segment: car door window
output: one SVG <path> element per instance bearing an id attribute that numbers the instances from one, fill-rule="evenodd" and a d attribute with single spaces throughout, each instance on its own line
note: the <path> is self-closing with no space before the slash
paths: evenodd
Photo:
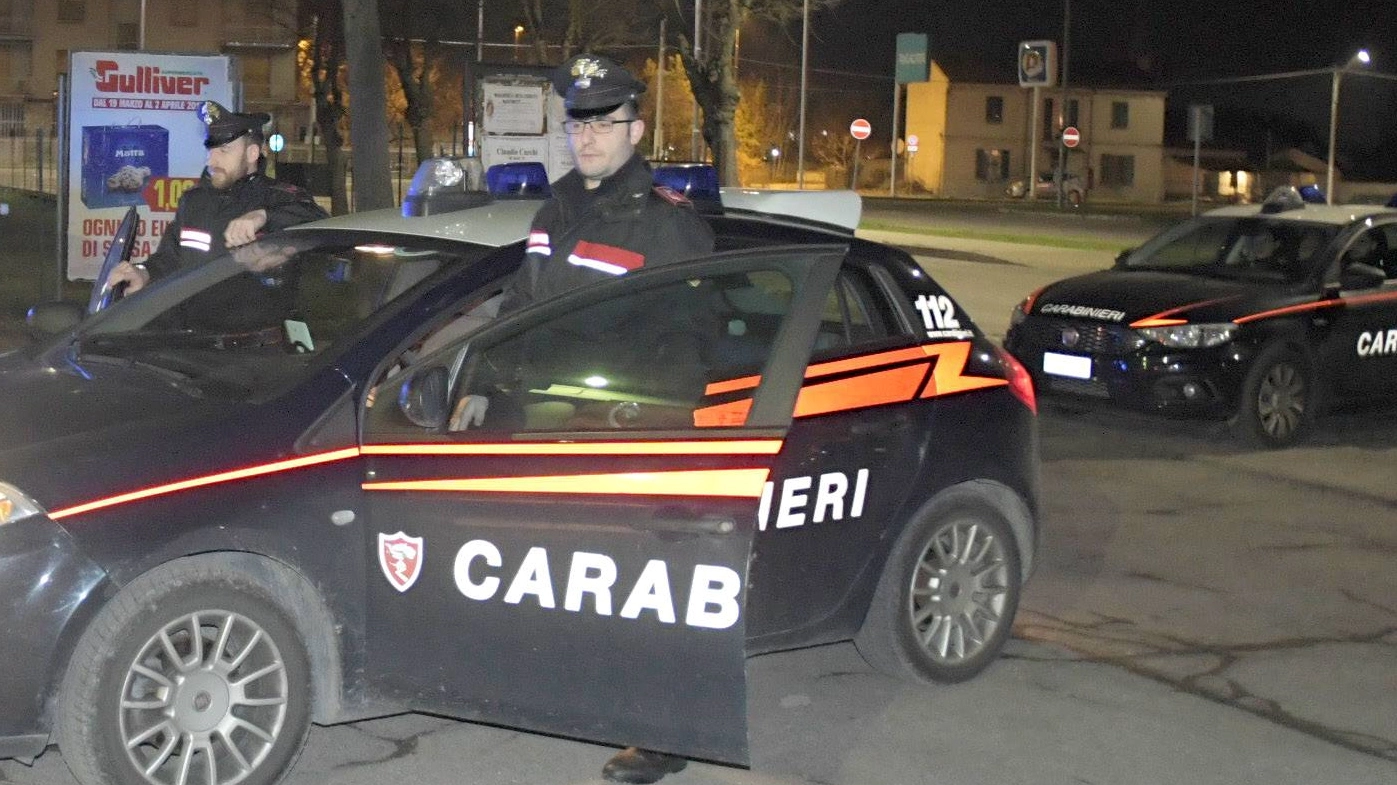
<path id="1" fill-rule="evenodd" d="M 485 411 L 480 423 L 458 423 L 459 432 L 495 439 L 502 433 L 566 430 L 679 429 L 697 428 L 695 415 L 713 384 L 760 371 L 792 300 L 793 285 L 784 272 L 757 270 L 678 282 L 627 293 L 567 312 L 498 339 L 488 338 L 470 349 L 452 387 L 453 410 L 484 399 Z"/>
<path id="2" fill-rule="evenodd" d="M 1386 279 L 1391 280 L 1397 276 L 1397 226 L 1390 225 L 1376 227 L 1366 230 L 1354 238 L 1341 257 L 1341 270 L 1355 264 L 1365 264 L 1384 272 Z"/>
<path id="3" fill-rule="evenodd" d="M 885 298 L 877 294 L 872 282 L 861 271 L 846 267 L 840 272 L 835 285 L 830 291 L 824 307 L 814 353 L 817 359 L 828 359 L 845 354 L 856 348 L 880 342 L 895 334 L 895 320 Z"/>

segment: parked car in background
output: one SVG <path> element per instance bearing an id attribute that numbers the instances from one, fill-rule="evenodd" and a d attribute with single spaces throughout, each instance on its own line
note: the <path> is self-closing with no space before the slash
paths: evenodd
<path id="1" fill-rule="evenodd" d="M 1118 258 L 1113 268 L 1061 280 L 1032 293 L 1014 310 L 1004 346 L 1030 370 L 1039 394 L 1085 403 L 1109 404 L 1167 415 L 1228 419 L 1239 436 L 1266 446 L 1284 446 L 1301 438 L 1319 410 L 1390 403 L 1397 378 L 1397 210 L 1374 205 L 1328 205 L 1307 203 L 1296 189 L 1284 188 L 1261 204 L 1219 208 L 1178 224 Z"/>
<path id="2" fill-rule="evenodd" d="M 1067 172 L 1062 183 L 1064 200 L 1075 207 L 1083 203 L 1087 192 L 1087 183 L 1081 176 Z M 1057 187 L 1054 172 L 1044 172 L 1039 175 L 1035 187 L 1035 199 L 1056 199 Z M 1013 198 L 1024 198 L 1028 192 L 1026 179 L 1018 179 L 1011 182 L 1005 189 L 1006 195 Z"/>

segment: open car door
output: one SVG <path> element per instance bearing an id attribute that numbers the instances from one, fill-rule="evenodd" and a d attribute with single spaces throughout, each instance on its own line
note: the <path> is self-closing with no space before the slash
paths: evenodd
<path id="1" fill-rule="evenodd" d="M 412 708 L 590 740 L 741 764 L 747 763 L 745 608 L 748 567 L 759 502 L 787 430 L 823 304 L 843 253 L 842 247 L 742 253 L 633 273 L 499 320 L 377 385 L 363 421 L 370 562 L 381 574 L 368 576 L 367 639 L 372 670 L 387 698 Z M 482 418 L 451 417 L 479 399 L 489 403 Z M 740 300 L 744 320 L 727 318 Z"/>

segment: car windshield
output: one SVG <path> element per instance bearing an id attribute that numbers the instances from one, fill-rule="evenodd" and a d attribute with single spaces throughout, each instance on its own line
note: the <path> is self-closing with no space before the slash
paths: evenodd
<path id="1" fill-rule="evenodd" d="M 318 359 L 330 355 L 366 329 L 394 300 L 442 267 L 481 258 L 493 249 L 460 245 L 449 249 L 399 238 L 379 244 L 308 232 L 289 233 L 258 241 L 122 300 L 85 323 L 73 336 L 69 352 L 76 363 L 117 362 L 148 369 L 203 395 L 251 399 L 278 389 Z"/>
<path id="2" fill-rule="evenodd" d="M 1173 227 L 1128 254 L 1123 263 L 1125 268 L 1139 270 L 1159 270 L 1207 276 L 1293 283 L 1303 281 L 1312 275 L 1321 261 L 1321 252 L 1337 234 L 1339 227 L 1334 225 L 1254 216 L 1238 217 L 1202 216 Z"/>

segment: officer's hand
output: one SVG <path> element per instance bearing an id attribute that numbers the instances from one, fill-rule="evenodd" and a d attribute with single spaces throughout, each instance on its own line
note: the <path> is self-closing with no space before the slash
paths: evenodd
<path id="1" fill-rule="evenodd" d="M 455 431 L 467 430 L 471 425 L 478 426 L 482 425 L 490 401 L 485 396 L 475 395 L 467 395 L 458 401 L 450 419 L 449 426 L 450 430 Z"/>
<path id="2" fill-rule="evenodd" d="M 129 262 L 121 262 L 110 271 L 107 283 L 109 287 L 114 288 L 122 284 L 126 285 L 124 294 L 131 294 L 143 288 L 150 280 L 150 273 L 143 267 L 138 267 Z"/>
<path id="3" fill-rule="evenodd" d="M 224 243 L 226 248 L 232 248 L 249 243 L 256 239 L 259 231 L 265 226 L 268 217 L 265 209 L 257 209 L 249 212 L 229 222 L 224 234 Z"/>

